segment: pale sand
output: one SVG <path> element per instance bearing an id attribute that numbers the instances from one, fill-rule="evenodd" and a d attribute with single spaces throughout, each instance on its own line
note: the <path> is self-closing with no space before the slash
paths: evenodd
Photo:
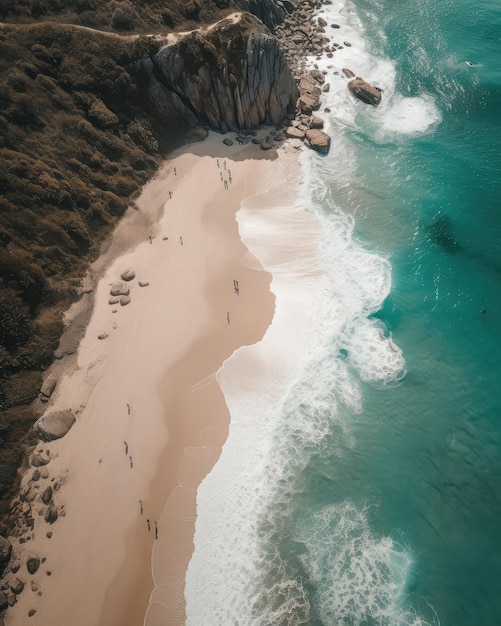
<path id="1" fill-rule="evenodd" d="M 51 409 L 72 408 L 78 415 L 77 422 L 65 438 L 39 447 L 51 451 L 50 477 L 37 483 L 41 491 L 55 477 L 66 477 L 53 501 L 67 513 L 50 526 L 35 513 L 34 539 L 21 546 L 22 566 L 17 575 L 28 584 L 14 608 L 8 611 L 6 626 L 24 626 L 30 608 L 37 611 L 28 623 L 38 626 L 136 626 L 142 624 L 153 582 L 151 576 L 151 557 L 154 546 L 155 578 L 173 588 L 170 625 L 184 622 L 184 573 L 191 554 L 197 485 L 216 460 L 228 429 L 228 414 L 213 373 L 237 347 L 259 341 L 273 317 L 274 299 L 269 291 L 270 275 L 260 270 L 239 239 L 235 215 L 242 199 L 256 192 L 260 178 L 272 165 L 257 149 L 234 147 L 225 158 L 233 180 L 227 192 L 219 178 L 225 157 L 219 157 L 220 170 L 214 158 L 185 153 L 166 163 L 144 190 L 137 203 L 140 211 L 152 220 L 152 243 L 146 240 L 116 259 L 107 269 L 96 290 L 95 308 L 78 351 L 78 367 L 60 380 Z M 136 279 L 130 284 L 132 301 L 127 307 L 108 305 L 109 286 L 127 268 L 135 269 Z M 47 559 L 33 577 L 28 574 L 24 561 L 31 552 Z M 155 220 L 164 202 L 166 211 L 155 229 Z M 31 579 L 37 583 L 41 596 L 29 589 Z M 194 148 L 201 153 L 211 147 L 206 142 Z M 124 220 L 120 229 L 137 219 L 133 214 Z M 158 521 L 159 537 L 155 547 L 154 521 Z M 151 283 L 141 289 L 136 280 L 143 278 Z M 239 280 L 240 296 L 234 293 L 233 282 Z M 96 337 L 102 332 L 110 333 L 103 341 Z M 54 534 L 50 540 L 45 535 L 50 529 Z M 145 511 L 140 514 L 140 499 Z"/>

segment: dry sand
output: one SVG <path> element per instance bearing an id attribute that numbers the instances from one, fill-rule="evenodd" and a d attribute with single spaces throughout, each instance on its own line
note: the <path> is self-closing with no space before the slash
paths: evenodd
<path id="1" fill-rule="evenodd" d="M 197 485 L 216 461 L 227 434 L 229 414 L 214 375 L 222 363 L 237 347 L 259 341 L 273 317 L 274 299 L 269 290 L 270 279 L 240 241 L 235 215 L 243 198 L 255 194 L 270 163 L 255 147 L 233 148 L 217 159 L 200 155 L 221 145 L 219 137 L 185 150 L 164 164 L 117 230 L 107 255 L 108 265 L 96 289 L 94 309 L 77 354 L 76 365 L 60 379 L 50 409 L 72 408 L 78 421 L 64 439 L 37 447 L 50 452 L 49 477 L 33 483 L 32 490 L 40 492 L 48 485 L 60 485 L 53 498 L 62 514 L 53 525 L 45 523 L 38 497 L 33 504 L 35 527 L 30 541 L 18 547 L 22 566 L 17 574 L 27 585 L 14 608 L 7 613 L 6 626 L 137 626 L 142 624 L 152 587 L 152 552 L 155 578 L 171 589 L 168 625 L 184 624 L 184 574 L 191 554 Z M 131 303 L 126 306 L 108 304 L 110 286 L 126 268 L 135 270 L 136 278 L 130 282 Z M 47 559 L 33 576 L 26 571 L 26 558 L 31 552 Z M 140 243 L 131 239 L 130 226 L 139 223 Z M 149 615 L 154 622 L 158 607 L 154 603 Z M 149 280 L 149 286 L 140 287 L 137 279 Z M 235 293 L 234 280 L 238 280 L 239 296 Z M 28 619 L 28 611 L 35 609 L 36 613 Z M 228 181 L 228 191 L 220 178 Z"/>

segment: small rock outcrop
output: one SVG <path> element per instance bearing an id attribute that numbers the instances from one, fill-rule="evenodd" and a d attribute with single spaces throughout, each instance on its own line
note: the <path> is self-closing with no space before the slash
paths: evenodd
<path id="1" fill-rule="evenodd" d="M 53 501 L 49 505 L 44 517 L 45 522 L 49 523 L 50 524 L 54 523 L 58 518 L 58 511 Z"/>
<path id="2" fill-rule="evenodd" d="M 57 379 L 51 375 L 50 377 L 46 378 L 40 390 L 40 400 L 47 402 L 50 397 L 54 391 L 57 383 Z"/>
<path id="3" fill-rule="evenodd" d="M 62 411 L 55 411 L 44 415 L 35 422 L 34 427 L 39 437 L 45 441 L 49 441 L 61 438 L 68 432 L 75 422 L 76 418 L 70 410 L 64 410 Z"/>
<path id="4" fill-rule="evenodd" d="M 315 150 L 321 153 L 325 154 L 329 151 L 330 145 L 330 138 L 327 134 L 320 130 L 316 129 L 310 129 L 306 131 L 306 139 L 310 147 Z"/>
<path id="5" fill-rule="evenodd" d="M 128 296 L 130 292 L 129 287 L 124 284 L 125 283 L 120 282 L 116 282 L 111 286 L 110 293 L 111 296 Z"/>
<path id="6" fill-rule="evenodd" d="M 11 590 L 14 594 L 19 595 L 23 591 L 25 584 L 20 578 L 17 577 L 11 582 L 10 587 Z"/>
<path id="7" fill-rule="evenodd" d="M 27 568 L 28 572 L 32 575 L 36 573 L 40 565 L 40 559 L 38 556 L 34 555 L 30 555 L 27 560 Z"/>
<path id="8" fill-rule="evenodd" d="M 132 270 L 125 270 L 120 276 L 121 279 L 125 281 L 130 281 L 134 279 L 136 275 L 134 271 Z M 117 294 L 111 294 L 114 295 L 119 295 Z"/>
<path id="9" fill-rule="evenodd" d="M 378 88 L 371 85 L 361 78 L 360 77 L 356 77 L 348 83 L 348 88 L 353 95 L 362 101 L 373 106 L 378 106 L 381 100 L 381 92 Z"/>

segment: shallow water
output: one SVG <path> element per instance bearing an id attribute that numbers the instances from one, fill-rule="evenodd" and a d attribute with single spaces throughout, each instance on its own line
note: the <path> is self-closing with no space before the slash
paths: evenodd
<path id="1" fill-rule="evenodd" d="M 219 463 L 200 489 L 195 553 L 186 580 L 189 625 L 379 625 L 436 624 L 456 626 L 501 623 L 501 561 L 496 548 L 501 507 L 501 399 L 499 362 L 501 294 L 500 192 L 501 142 L 498 123 L 501 100 L 501 18 L 497 3 L 487 0 L 472 5 L 466 1 L 336 0 L 319 13 L 342 27 L 332 31 L 334 41 L 353 44 L 318 62 L 332 88 L 323 101 L 332 147 L 327 158 L 305 152 L 301 159 L 304 182 L 294 203 L 282 207 L 266 195 L 249 203 L 238 218 L 244 240 L 274 276 L 272 288 L 277 295 L 277 316 L 261 344 L 236 352 L 218 375 L 232 415 L 231 433 Z M 384 89 L 381 106 L 374 109 L 352 99 L 340 70 L 345 66 Z"/>

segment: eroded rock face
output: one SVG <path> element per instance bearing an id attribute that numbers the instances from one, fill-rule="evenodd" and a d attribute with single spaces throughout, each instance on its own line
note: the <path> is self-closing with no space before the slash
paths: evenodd
<path id="1" fill-rule="evenodd" d="M 381 91 L 377 88 L 371 85 L 361 78 L 357 77 L 348 83 L 348 87 L 351 93 L 356 97 L 366 103 L 375 106 L 379 105 L 381 98 Z"/>
<path id="2" fill-rule="evenodd" d="M 162 113 L 168 114 L 175 110 L 191 124 L 201 123 L 212 128 L 226 132 L 230 130 L 249 129 L 261 124 L 275 124 L 281 122 L 289 113 L 293 112 L 298 95 L 296 85 L 279 44 L 262 23 L 250 14 L 242 13 L 235 23 L 230 18 L 220 23 L 217 28 L 194 32 L 181 38 L 175 43 L 165 46 L 154 56 L 142 62 L 142 67 L 147 79 L 149 95 L 154 106 Z"/>
<path id="3" fill-rule="evenodd" d="M 34 428 L 41 439 L 48 441 L 61 438 L 68 432 L 75 422 L 76 418 L 70 410 L 65 410 L 61 411 L 55 411 L 44 415 L 35 422 Z"/>

